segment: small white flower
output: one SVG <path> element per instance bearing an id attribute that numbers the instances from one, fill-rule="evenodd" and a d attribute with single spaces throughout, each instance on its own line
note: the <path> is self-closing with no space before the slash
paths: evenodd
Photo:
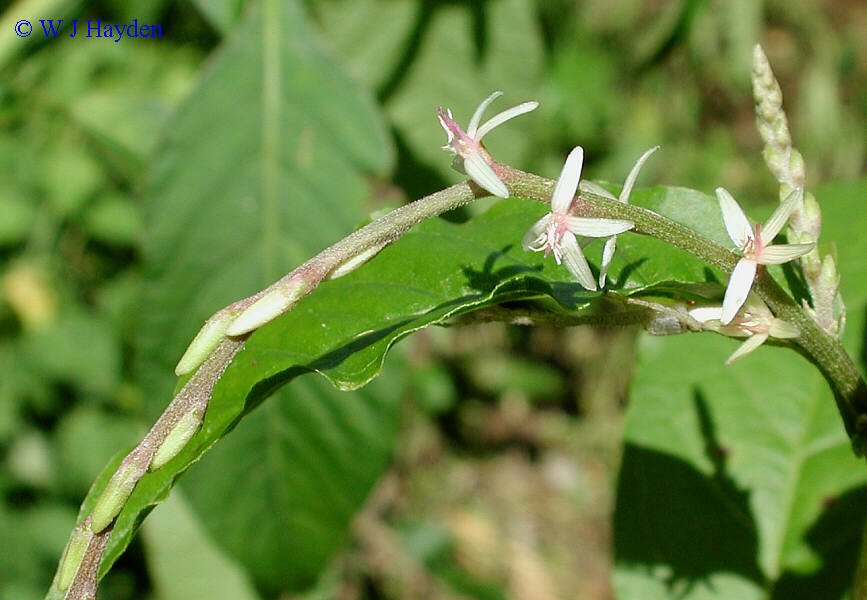
<path id="1" fill-rule="evenodd" d="M 731 322 L 737 312 L 744 303 L 750 291 L 759 265 L 780 264 L 793 260 L 809 252 L 814 247 L 814 243 L 770 245 L 774 238 L 786 223 L 792 211 L 802 200 L 803 192 L 800 188 L 792 191 L 765 223 L 763 227 L 758 223 L 752 228 L 744 212 L 728 191 L 720 187 L 716 191 L 728 235 L 740 250 L 743 256 L 732 271 L 726 291 L 722 307 L 721 322 L 725 325 Z"/>
<path id="2" fill-rule="evenodd" d="M 728 324 L 723 324 L 722 318 L 723 312 L 723 306 L 711 306 L 695 308 L 689 311 L 689 315 L 702 323 L 705 328 L 730 337 L 747 337 L 746 341 L 729 357 L 725 363 L 727 365 L 756 349 L 770 337 L 781 339 L 792 339 L 800 336 L 800 331 L 795 325 L 774 316 L 764 302 L 754 294 L 750 293 L 742 307 Z"/>
<path id="3" fill-rule="evenodd" d="M 494 195 L 505 198 L 509 197 L 508 189 L 492 167 L 493 160 L 481 143 L 482 138 L 494 128 L 515 117 L 536 109 L 540 103 L 535 101 L 525 102 L 499 113 L 480 126 L 479 123 L 483 113 L 493 100 L 502 95 L 501 91 L 496 91 L 486 98 L 476 109 L 465 132 L 454 120 L 451 111 L 440 106 L 437 107 L 438 118 L 448 137 L 447 144 L 442 148 L 456 155 L 452 166 L 457 170 L 466 174 L 482 188 Z"/>
<path id="4" fill-rule="evenodd" d="M 577 147 L 571 151 L 566 160 L 553 192 L 551 202 L 551 211 L 536 222 L 523 237 L 522 244 L 525 250 L 544 251 L 546 256 L 551 252 L 558 264 L 563 263 L 581 285 L 590 290 L 597 290 L 596 282 L 575 235 L 594 237 L 606 237 L 627 231 L 635 225 L 632 221 L 600 218 L 588 218 L 572 216 L 570 212 L 579 183 L 583 162 L 583 148 Z"/>
<path id="5" fill-rule="evenodd" d="M 659 145 L 649 149 L 640 157 L 631 170 L 622 188 L 618 198 L 616 198 L 610 193 L 602 187 L 590 182 L 583 182 L 586 190 L 599 195 L 625 203 L 629 203 L 629 198 L 640 170 L 644 163 L 652 153 L 659 149 Z M 616 247 L 616 236 L 612 236 L 606 241 L 603 251 L 599 277 L 599 287 L 601 288 L 605 286 L 608 269 L 613 258 Z"/>

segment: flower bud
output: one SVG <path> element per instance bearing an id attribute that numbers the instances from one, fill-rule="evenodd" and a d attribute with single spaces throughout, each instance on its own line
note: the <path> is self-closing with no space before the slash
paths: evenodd
<path id="1" fill-rule="evenodd" d="M 86 521 L 75 529 L 71 535 L 63 554 L 58 570 L 56 581 L 56 586 L 60 591 L 64 591 L 69 588 L 77 573 L 89 544 L 93 537 L 93 532 Z"/>
<path id="2" fill-rule="evenodd" d="M 200 366 L 216 347 L 225 335 L 229 325 L 238 314 L 234 311 L 223 308 L 207 320 L 191 342 L 175 367 L 175 374 L 180 376 L 190 372 Z"/>
<path id="3" fill-rule="evenodd" d="M 142 470 L 137 465 L 128 463 L 125 467 L 123 464 L 111 478 L 96 502 L 91 514 L 91 528 L 94 533 L 99 533 L 108 526 L 121 510 L 142 474 Z"/>
<path id="4" fill-rule="evenodd" d="M 349 259 L 332 270 L 326 278 L 328 280 L 333 280 L 348 274 L 366 263 L 379 253 L 388 243 L 383 243 L 377 245 L 362 252 L 356 256 Z"/>
<path id="5" fill-rule="evenodd" d="M 226 334 L 230 336 L 239 336 L 252 331 L 271 321 L 293 307 L 312 287 L 309 282 L 296 276 L 283 283 L 278 283 L 250 306 L 245 309 L 227 328 Z"/>
<path id="6" fill-rule="evenodd" d="M 203 420 L 202 410 L 192 410 L 181 417 L 179 421 L 169 433 L 163 442 L 158 448 L 152 458 L 148 470 L 151 471 L 158 469 L 176 456 L 199 429 Z"/>

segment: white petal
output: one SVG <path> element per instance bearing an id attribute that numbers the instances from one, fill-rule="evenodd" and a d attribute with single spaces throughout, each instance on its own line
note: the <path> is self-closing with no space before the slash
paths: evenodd
<path id="1" fill-rule="evenodd" d="M 494 100 L 504 93 L 501 91 L 495 91 L 486 98 L 476 109 L 467 127 L 466 132 L 468 136 L 475 139 L 478 126 L 484 112 L 493 100 Z"/>
<path id="2" fill-rule="evenodd" d="M 788 220 L 791 213 L 796 207 L 802 203 L 803 197 L 803 188 L 797 188 L 790 193 L 781 203 L 775 211 L 763 225 L 761 229 L 761 240 L 763 245 L 771 244 L 776 236 L 781 230 Z"/>
<path id="3" fill-rule="evenodd" d="M 726 361 L 724 365 L 729 365 L 734 361 L 752 352 L 767 340 L 768 336 L 767 334 L 754 334 L 743 343 L 739 347 Z"/>
<path id="4" fill-rule="evenodd" d="M 716 189 L 716 192 L 721 209 L 725 225 L 729 236 L 738 248 L 742 248 L 749 239 L 752 239 L 753 235 L 752 229 L 748 220 L 742 209 L 728 191 L 721 187 Z"/>
<path id="5" fill-rule="evenodd" d="M 757 267 L 757 263 L 747 259 L 741 259 L 737 264 L 733 270 L 730 277 L 724 298 L 721 322 L 724 326 L 730 323 L 741 307 L 744 303 L 752 286 Z"/>
<path id="6" fill-rule="evenodd" d="M 607 272 L 616 249 L 616 236 L 612 236 L 606 241 L 603 250 L 600 269 L 599 282 L 599 287 L 604 288 L 607 276 Z"/>
<path id="7" fill-rule="evenodd" d="M 793 339 L 800 336 L 800 331 L 797 326 L 784 320 L 772 317 L 770 321 L 769 333 L 772 337 L 782 339 Z"/>
<path id="8" fill-rule="evenodd" d="M 567 231 L 562 238 L 561 245 L 562 259 L 564 264 L 580 285 L 589 290 L 597 290 L 596 282 L 588 264 L 580 248 L 574 235 Z"/>
<path id="9" fill-rule="evenodd" d="M 474 135 L 470 135 L 477 141 L 479 141 L 494 128 L 511 119 L 522 114 L 535 110 L 540 104 L 535 101 L 525 102 L 499 113 L 484 123 L 477 131 Z"/>
<path id="10" fill-rule="evenodd" d="M 591 181 L 586 180 L 579 183 L 579 189 L 582 191 L 587 192 L 613 200 L 617 200 L 617 198 L 602 186 Z"/>
<path id="11" fill-rule="evenodd" d="M 464 159 L 463 166 L 466 173 L 475 183 L 493 195 L 504 198 L 508 198 L 509 194 L 508 189 L 493 169 L 479 152 L 470 152 Z"/>
<path id="12" fill-rule="evenodd" d="M 631 170 L 624 184 L 618 199 L 622 202 L 628 203 L 629 197 L 640 170 L 644 163 L 652 153 L 659 149 L 659 145 L 649 149 L 640 157 Z"/>
<path id="13" fill-rule="evenodd" d="M 758 316 L 762 320 L 766 321 L 774 316 L 773 314 L 761 298 L 755 293 L 751 292 L 748 296 L 743 306 L 743 312 Z"/>
<path id="14" fill-rule="evenodd" d="M 551 213 L 548 213 L 533 224 L 526 232 L 522 239 L 522 246 L 525 251 L 532 250 L 531 246 L 545 230 L 551 217 Z"/>
<path id="15" fill-rule="evenodd" d="M 812 243 L 806 244 L 783 244 L 768 246 L 763 249 L 757 259 L 758 264 L 781 264 L 795 259 L 811 251 L 816 245 Z"/>
<path id="16" fill-rule="evenodd" d="M 583 148 L 579 146 L 573 149 L 568 155 L 556 184 L 552 195 L 551 204 L 552 212 L 557 213 L 565 213 L 571 204 L 577 190 L 583 164 Z"/>
<path id="17" fill-rule="evenodd" d="M 688 311 L 688 314 L 695 319 L 703 323 L 707 321 L 715 320 L 719 321 L 722 317 L 722 306 L 705 306 L 694 308 Z"/>
<path id="18" fill-rule="evenodd" d="M 634 222 L 627 220 L 600 218 L 576 217 L 566 217 L 567 221 L 567 229 L 574 234 L 582 236 L 595 237 L 607 237 L 628 231 L 634 227 Z"/>

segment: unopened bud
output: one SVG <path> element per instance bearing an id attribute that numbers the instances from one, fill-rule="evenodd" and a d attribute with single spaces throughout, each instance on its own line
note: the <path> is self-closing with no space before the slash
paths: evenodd
<path id="1" fill-rule="evenodd" d="M 111 478 L 96 503 L 91 513 L 91 527 L 94 533 L 99 533 L 108 526 L 121 510 L 142 474 L 142 470 L 136 464 L 127 464 L 119 469 Z"/>
<path id="2" fill-rule="evenodd" d="M 806 175 L 805 170 L 805 163 L 802 154 L 796 149 L 792 147 L 788 167 L 791 179 L 791 184 L 797 187 L 804 187 Z"/>
<path id="3" fill-rule="evenodd" d="M 258 328 L 274 319 L 290 309 L 308 292 L 311 286 L 309 282 L 298 278 L 293 278 L 284 284 L 275 287 L 267 292 L 239 315 L 228 327 L 226 334 L 230 336 L 237 336 L 245 334 Z"/>
<path id="4" fill-rule="evenodd" d="M 166 438 L 153 455 L 148 470 L 153 471 L 159 468 L 176 456 L 199 429 L 202 423 L 203 417 L 201 410 L 193 410 L 182 416 L 175 426 L 169 433 Z"/>
<path id="5" fill-rule="evenodd" d="M 813 241 L 817 241 L 820 233 L 822 220 L 821 215 L 821 208 L 815 197 L 811 192 L 804 195 L 804 208 L 802 213 L 802 217 L 805 231 L 809 233 Z"/>
<path id="6" fill-rule="evenodd" d="M 77 573 L 89 544 L 93 537 L 93 532 L 86 522 L 76 528 L 72 533 L 62 556 L 56 581 L 56 586 L 60 591 L 64 591 L 69 588 Z"/>
<path id="7" fill-rule="evenodd" d="M 190 372 L 199 367 L 217 346 L 223 338 L 229 325 L 238 314 L 233 311 L 223 308 L 207 320 L 191 342 L 175 367 L 175 374 L 179 376 Z"/>
<path id="8" fill-rule="evenodd" d="M 835 294 L 839 284 L 839 275 L 836 266 L 836 262 L 832 254 L 826 254 L 822 260 L 821 269 L 819 280 L 823 288 L 830 290 Z"/>
<path id="9" fill-rule="evenodd" d="M 388 243 L 383 243 L 362 252 L 358 255 L 350 259 L 339 265 L 329 273 L 326 279 L 333 280 L 348 274 L 361 266 L 378 254 Z"/>

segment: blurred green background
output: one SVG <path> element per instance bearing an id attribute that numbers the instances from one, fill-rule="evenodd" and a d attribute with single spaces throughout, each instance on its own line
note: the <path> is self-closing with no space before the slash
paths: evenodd
<path id="1" fill-rule="evenodd" d="M 618 182 L 648 146 L 662 145 L 644 170 L 638 185 L 672 184 L 709 192 L 723 184 L 746 204 L 773 202 L 777 186 L 762 164 L 748 77 L 753 43 L 762 42 L 781 84 L 795 142 L 807 160 L 809 185 L 863 175 L 867 140 L 867 6 L 862 0 L 802 2 L 742 0 L 427 1 L 423 0 L 308 0 L 283 32 L 305 60 L 308 36 L 324 60 L 356 81 L 359 101 L 379 119 L 379 132 L 332 160 L 326 135 L 323 161 L 346 174 L 340 185 L 358 204 L 305 237 L 304 229 L 263 233 L 287 238 L 254 276 L 230 275 L 217 292 L 191 277 L 196 299 L 176 300 L 170 255 L 160 260 L 154 232 L 184 225 L 156 207 L 166 197 L 183 209 L 184 197 L 171 184 L 184 176 L 203 189 L 220 174 L 196 169 L 197 138 L 184 139 L 183 126 L 195 117 L 212 128 L 217 149 L 237 130 L 263 140 L 306 133 L 303 116 L 262 127 L 243 93 L 246 69 L 222 70 L 226 55 L 256 46 L 255 5 L 233 0 L 92 2 L 29 0 L 4 5 L 0 45 L 0 524 L 0 600 L 42 598 L 87 488 L 111 456 L 136 442 L 171 396 L 171 367 L 203 318 L 226 302 L 252 292 L 362 221 L 365 215 L 411 200 L 461 179 L 450 168 L 434 106 L 449 106 L 461 124 L 492 89 L 506 91 L 499 108 L 534 98 L 541 107 L 485 139 L 495 158 L 552 177 L 570 148 L 581 143 L 587 152 L 586 177 Z M 635 331 L 527 329 L 487 324 L 421 332 L 403 343 L 395 361 L 410 369 L 377 383 L 394 421 L 387 442 L 371 456 L 380 466 L 361 476 L 360 499 L 378 482 L 348 532 L 335 531 L 322 560 L 285 556 L 292 584 L 244 568 L 198 519 L 183 489 L 149 518 L 139 538 L 103 582 L 104 598 L 517 598 L 611 598 L 611 514 Z M 163 39 L 44 39 L 39 18 L 159 23 Z M 280 179 L 277 198 L 306 213 L 318 197 Z M 298 88 L 330 73 L 317 66 L 296 72 Z M 11 25 L 21 17 L 35 21 L 34 36 L 17 38 Z M 210 113 L 216 77 L 228 110 Z M 463 220 L 482 208 L 472 207 L 448 217 Z M 237 232 L 236 246 L 248 244 L 245 231 Z M 307 391 L 315 403 L 324 386 Z"/>

